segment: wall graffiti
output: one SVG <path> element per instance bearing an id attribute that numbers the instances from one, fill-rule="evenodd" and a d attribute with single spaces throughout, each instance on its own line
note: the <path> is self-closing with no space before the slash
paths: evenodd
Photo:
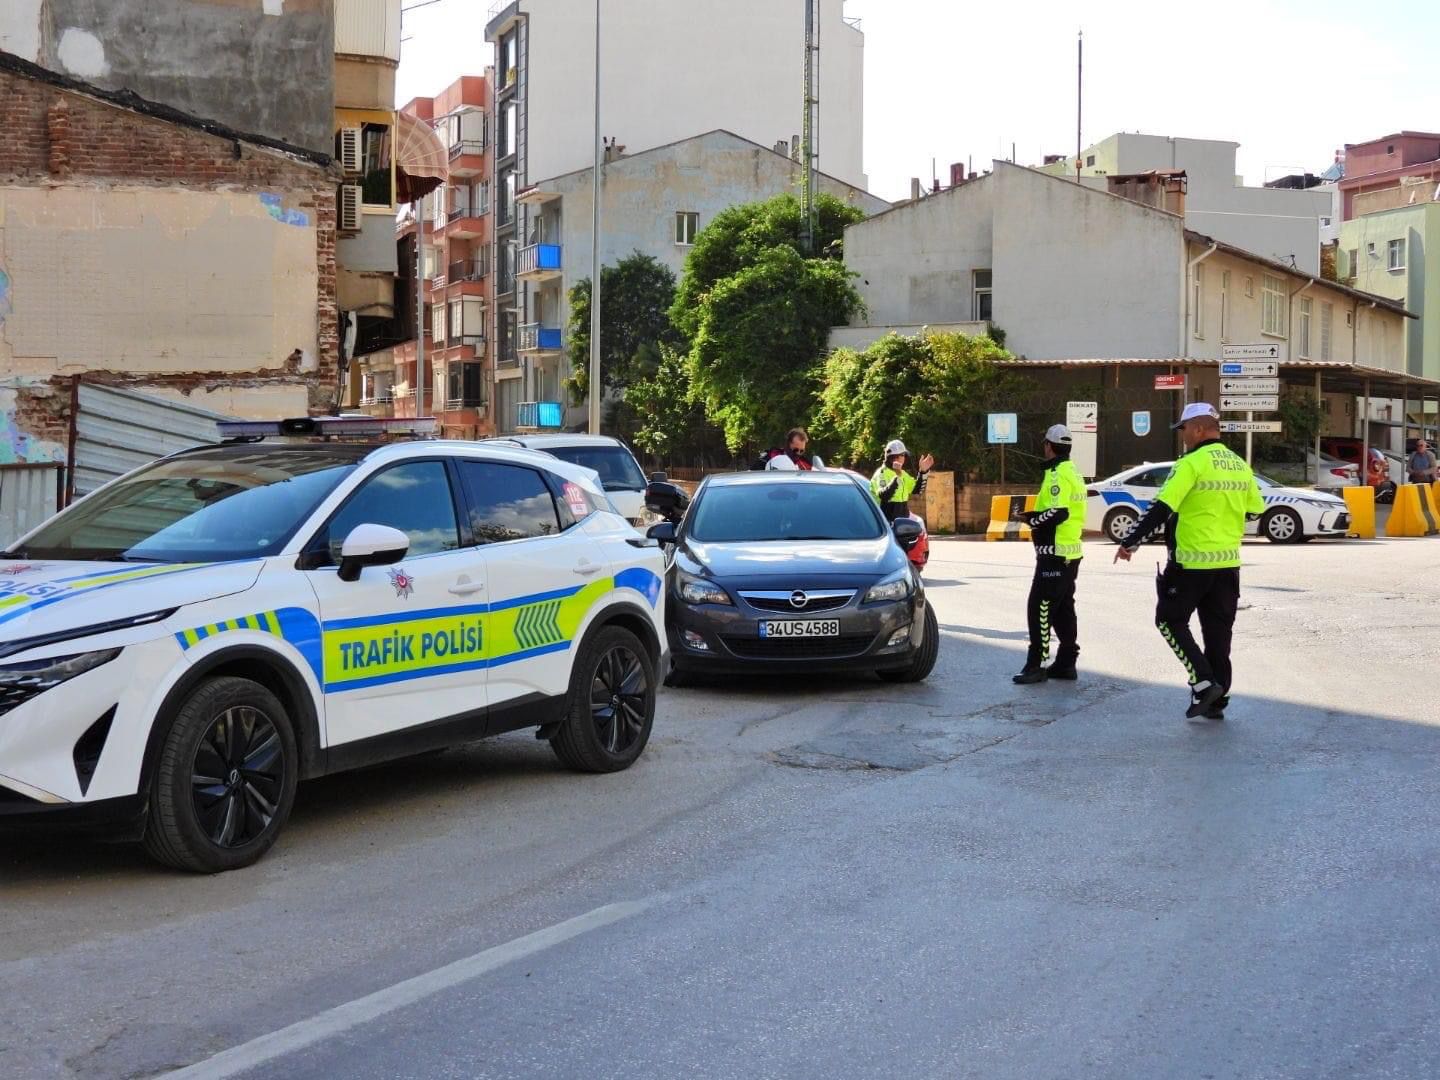
<path id="1" fill-rule="evenodd" d="M 66 458 L 66 449 L 58 443 L 36 438 L 20 428 L 17 415 L 18 393 L 15 389 L 0 388 L 0 464 L 64 462 Z"/>
<path id="2" fill-rule="evenodd" d="M 11 312 L 10 281 L 8 273 L 0 267 L 0 324 L 4 323 L 6 316 Z"/>
<path id="3" fill-rule="evenodd" d="M 307 227 L 311 224 L 309 216 L 301 210 L 284 208 L 280 195 L 269 193 L 262 193 L 258 196 L 270 216 L 283 224 L 300 227 Z"/>

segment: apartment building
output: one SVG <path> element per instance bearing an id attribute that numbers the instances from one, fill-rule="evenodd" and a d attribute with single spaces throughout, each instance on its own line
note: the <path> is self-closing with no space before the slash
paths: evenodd
<path id="1" fill-rule="evenodd" d="M 493 5 L 485 36 L 496 48 L 493 160 L 495 307 L 494 394 L 497 415 L 538 419 L 538 402 L 559 400 L 560 311 L 553 298 L 572 265 L 582 277 L 590 274 L 566 251 L 557 220 L 530 191 L 539 182 L 588 168 L 594 161 L 595 8 L 564 0 L 511 0 Z M 670 0 L 609 0 L 602 8 L 599 66 L 602 134 L 609 145 L 633 155 L 721 128 L 762 147 L 798 148 L 802 118 L 805 57 L 803 0 L 730 0 L 725 4 L 677 4 Z M 819 169 L 843 183 L 863 190 L 863 33 L 844 17 L 843 0 L 817 0 Z M 738 77 L 733 57 L 744 56 L 744 77 Z"/>
<path id="2" fill-rule="evenodd" d="M 392 400 L 394 416 L 435 415 L 445 438 L 482 438 L 496 431 L 490 408 L 489 380 L 493 299 L 490 126 L 489 117 L 491 74 L 461 77 L 434 98 L 417 98 L 402 109 L 402 115 L 416 118 L 434 128 L 448 159 L 447 181 L 428 197 L 424 220 L 417 222 L 412 209 L 402 212 L 396 245 L 401 271 L 397 287 L 397 304 L 404 312 L 405 341 L 396 346 L 391 373 L 376 370 L 367 386 L 366 406 L 384 406 L 387 396 Z M 425 333 L 426 376 L 423 402 L 418 397 L 415 297 L 416 242 L 424 236 L 423 308 L 419 314 Z"/>
<path id="3" fill-rule="evenodd" d="M 1082 182 L 1104 191 L 1110 178 L 1156 172 L 1184 171 L 1187 183 L 1185 219 L 1187 227 L 1308 273 L 1320 273 L 1320 231 L 1334 215 L 1330 193 L 1313 189 L 1245 186 L 1236 171 L 1237 142 L 1180 138 L 1120 132 L 1082 151 L 1078 173 Z M 1048 157 L 1041 171 L 1053 176 L 1073 178 L 1077 175 L 1075 157 Z"/>

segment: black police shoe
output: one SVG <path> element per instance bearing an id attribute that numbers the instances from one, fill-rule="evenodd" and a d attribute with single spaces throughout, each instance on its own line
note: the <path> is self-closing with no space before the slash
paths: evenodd
<path id="1" fill-rule="evenodd" d="M 1074 661 L 1066 661 L 1058 659 L 1046 669 L 1047 678 L 1053 680 L 1076 681 L 1078 676 Z"/>
<path id="2" fill-rule="evenodd" d="M 1210 718 L 1209 714 L 1218 702 L 1225 697 L 1225 690 L 1217 684 L 1212 683 L 1201 691 L 1192 691 L 1192 701 L 1186 713 L 1187 719 Z"/>
<path id="3" fill-rule="evenodd" d="M 1012 682 L 1018 685 L 1031 685 L 1045 682 L 1048 676 L 1047 669 L 1038 665 L 1025 667 L 1021 672 L 1012 676 Z"/>
<path id="4" fill-rule="evenodd" d="M 1210 720 L 1221 721 L 1225 720 L 1225 711 L 1230 702 L 1228 693 L 1217 700 L 1209 709 L 1205 714 L 1205 718 Z"/>

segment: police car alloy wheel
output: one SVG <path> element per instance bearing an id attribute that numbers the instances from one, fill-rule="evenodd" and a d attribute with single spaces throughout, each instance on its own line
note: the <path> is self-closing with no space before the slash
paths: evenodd
<path id="1" fill-rule="evenodd" d="M 1297 514 L 1287 508 L 1276 508 L 1271 510 L 1262 518 L 1261 529 L 1267 539 L 1274 543 L 1293 543 L 1303 538 L 1304 533 L 1302 524 Z"/>
<path id="2" fill-rule="evenodd" d="M 167 733 L 152 786 L 145 846 L 149 855 L 178 869 L 212 873 L 253 864 L 274 843 L 292 808 L 298 776 L 297 750 L 290 722 L 282 703 L 266 688 L 245 678 L 221 677 L 202 683 L 179 708 Z"/>
<path id="3" fill-rule="evenodd" d="M 1109 512 L 1106 516 L 1103 523 L 1103 530 L 1107 538 L 1117 544 L 1121 544 L 1138 523 L 1138 519 L 1134 512 L 1128 507 L 1117 507 Z"/>
<path id="4" fill-rule="evenodd" d="M 656 694 L 654 665 L 637 637 L 622 627 L 607 627 L 590 641 L 574 669 L 566 716 L 550 743 L 558 759 L 569 768 L 586 772 L 611 772 L 625 769 L 639 757 L 649 739 L 653 723 Z"/>

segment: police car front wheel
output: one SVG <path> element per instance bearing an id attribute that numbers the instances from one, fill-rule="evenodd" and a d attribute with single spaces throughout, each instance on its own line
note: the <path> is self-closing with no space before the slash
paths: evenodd
<path id="1" fill-rule="evenodd" d="M 1261 530 L 1267 539 L 1274 543 L 1295 543 L 1304 539 L 1303 525 L 1298 515 L 1291 510 L 1282 507 L 1270 510 L 1261 521 Z"/>
<path id="2" fill-rule="evenodd" d="M 620 626 L 606 626 L 587 641 L 574 668 L 563 722 L 550 742 L 555 755 L 566 767 L 585 772 L 611 772 L 625 769 L 641 756 L 653 726 L 656 694 L 655 668 L 649 652 L 634 634 Z"/>
<path id="3" fill-rule="evenodd" d="M 293 731 L 283 705 L 268 689 L 248 679 L 227 676 L 206 680 L 177 709 L 164 739 L 151 788 L 145 847 L 151 856 L 168 865 L 193 872 L 214 873 L 246 866 L 258 860 L 272 845 L 291 812 L 298 778 L 298 756 Z"/>

